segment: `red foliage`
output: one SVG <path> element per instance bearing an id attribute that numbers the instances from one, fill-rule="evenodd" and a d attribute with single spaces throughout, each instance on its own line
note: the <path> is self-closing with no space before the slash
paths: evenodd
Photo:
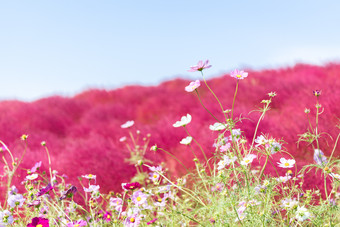
<path id="1" fill-rule="evenodd" d="M 15 101 L 4 101 L 0 103 L 0 118 L 1 138 L 18 158 L 23 151 L 24 144 L 20 139 L 21 134 L 28 134 L 28 152 L 21 167 L 29 169 L 38 161 L 43 161 L 42 169 L 47 170 L 48 166 L 47 155 L 40 143 L 46 141 L 52 157 L 52 168 L 69 176 L 69 183 L 77 182 L 77 176 L 90 173 L 97 175 L 97 182 L 101 187 L 101 191 L 106 192 L 110 190 L 121 191 L 121 183 L 128 182 L 135 173 L 135 168 L 124 162 L 128 155 L 127 151 L 119 139 L 131 129 L 121 129 L 120 125 L 129 120 L 135 120 L 136 124 L 131 130 L 139 129 L 144 135 L 151 133 L 151 146 L 154 143 L 174 154 L 188 166 L 192 166 L 193 157 L 189 149 L 178 142 L 187 135 L 182 128 L 173 128 L 172 124 L 188 113 L 194 118 L 187 128 L 201 144 L 209 155 L 213 150 L 212 146 L 216 133 L 210 131 L 208 127 L 216 121 L 203 109 L 194 93 L 186 93 L 183 88 L 189 84 L 188 80 L 176 79 L 153 87 L 131 86 L 111 91 L 101 90 L 90 90 L 71 98 L 59 97 L 50 97 L 30 103 Z M 325 110 L 320 119 L 321 130 L 328 132 L 334 139 L 339 131 L 335 127 L 340 116 L 340 79 L 340 64 L 330 64 L 323 67 L 307 65 L 296 65 L 295 67 L 275 70 L 254 71 L 248 70 L 249 76 L 244 80 L 240 81 L 239 92 L 236 100 L 234 117 L 241 114 L 247 119 L 237 126 L 243 131 L 249 140 L 251 140 L 259 114 L 250 111 L 261 106 L 260 101 L 267 98 L 267 92 L 275 91 L 278 95 L 273 99 L 272 108 L 260 125 L 259 133 L 267 133 L 276 138 L 281 138 L 289 144 L 283 146 L 296 157 L 298 169 L 313 161 L 313 149 L 302 143 L 297 149 L 297 135 L 306 131 L 308 122 L 304 110 L 306 106 L 314 117 L 316 98 L 311 94 L 314 89 L 322 89 L 322 95 L 318 98 Z M 225 75 L 207 82 L 220 99 L 226 109 L 231 108 L 236 80 Z M 220 119 L 223 119 L 218 104 L 202 82 L 199 92 L 205 106 Z M 183 167 L 163 153 L 150 152 L 146 157 L 157 162 L 166 161 L 171 172 L 179 174 L 184 173 Z M 334 142 L 324 135 L 320 144 L 325 154 L 329 156 Z M 322 187 L 322 179 L 311 176 L 305 179 L 305 185 Z M 273 168 L 268 166 L 266 173 L 273 172 Z M 273 164 L 280 158 L 279 154 L 274 157 Z M 194 146 L 196 153 L 202 157 L 197 147 Z M 20 179 L 25 177 L 23 170 Z M 340 155 L 337 148 L 335 156 Z M 196 77 L 200 79 L 199 72 Z M 264 158 L 258 162 L 263 163 Z"/>

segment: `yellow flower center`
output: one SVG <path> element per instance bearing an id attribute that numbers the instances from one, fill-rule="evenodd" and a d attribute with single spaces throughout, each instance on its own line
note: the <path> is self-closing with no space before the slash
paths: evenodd
<path id="1" fill-rule="evenodd" d="M 130 222 L 133 223 L 135 222 L 135 218 L 130 218 Z"/>
<path id="2" fill-rule="evenodd" d="M 251 161 L 249 160 L 245 160 L 245 163 L 249 163 Z"/>
<path id="3" fill-rule="evenodd" d="M 289 166 L 289 163 L 287 162 L 283 165 L 285 166 Z"/>
<path id="4" fill-rule="evenodd" d="M 141 201 L 141 197 L 137 197 L 136 199 L 137 201 Z"/>
<path id="5" fill-rule="evenodd" d="M 94 176 L 91 174 L 89 174 L 88 177 L 91 178 Z"/>
<path id="6" fill-rule="evenodd" d="M 238 75 L 240 74 L 236 75 L 237 78 L 241 78 L 242 76 L 243 75 Z"/>
<path id="7" fill-rule="evenodd" d="M 118 204 L 116 205 L 119 205 L 119 201 L 115 202 Z"/>
<path id="8" fill-rule="evenodd" d="M 78 224 L 76 224 L 72 226 L 76 227 L 79 227 L 81 225 Z"/>
<path id="9" fill-rule="evenodd" d="M 38 224 L 38 225 L 35 226 L 37 227 L 43 227 L 43 225 L 42 224 Z"/>
<path id="10" fill-rule="evenodd" d="M 160 198 L 159 197 L 158 202 L 161 202 L 163 200 Z"/>
<path id="11" fill-rule="evenodd" d="M 107 219 L 110 220 L 111 218 L 111 216 L 109 215 L 107 215 Z"/>
<path id="12" fill-rule="evenodd" d="M 157 178 L 158 177 L 155 173 L 153 176 L 153 178 Z"/>

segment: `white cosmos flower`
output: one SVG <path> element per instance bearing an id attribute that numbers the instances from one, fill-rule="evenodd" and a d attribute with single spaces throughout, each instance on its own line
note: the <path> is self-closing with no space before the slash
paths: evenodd
<path id="1" fill-rule="evenodd" d="M 257 143 L 255 146 L 257 147 L 261 145 L 265 145 L 268 141 L 262 134 L 261 136 L 259 136 L 255 139 L 255 143 Z"/>
<path id="2" fill-rule="evenodd" d="M 90 185 L 89 188 L 87 188 L 83 187 L 84 191 L 87 192 L 95 192 L 99 190 L 100 186 L 98 185 Z"/>
<path id="3" fill-rule="evenodd" d="M 252 162 L 256 157 L 256 155 L 252 154 L 247 155 L 243 160 L 242 160 L 240 164 L 242 165 L 246 165 L 246 166 L 251 163 L 252 163 Z"/>
<path id="4" fill-rule="evenodd" d="M 213 124 L 215 125 L 210 125 L 209 128 L 210 130 L 215 131 L 220 131 L 226 129 L 227 125 L 226 124 L 222 124 L 222 123 L 217 122 L 215 123 Z"/>
<path id="5" fill-rule="evenodd" d="M 298 206 L 299 202 L 296 199 L 286 198 L 282 200 L 281 201 L 281 207 L 282 207 L 287 210 L 293 209 Z"/>
<path id="6" fill-rule="evenodd" d="M 190 114 L 187 114 L 187 116 L 182 116 L 181 120 L 176 122 L 176 123 L 173 124 L 173 127 L 178 127 L 185 126 L 191 122 L 192 118 Z"/>
<path id="7" fill-rule="evenodd" d="M 277 178 L 274 178 L 279 182 L 280 182 L 284 183 L 288 181 L 290 178 L 291 180 L 291 176 L 287 175 L 285 176 L 281 176 Z"/>
<path id="8" fill-rule="evenodd" d="M 127 122 L 121 125 L 121 128 L 128 128 L 134 125 L 134 121 L 132 119 L 131 121 L 127 121 Z"/>
<path id="9" fill-rule="evenodd" d="M 36 180 L 34 179 L 38 178 L 38 174 L 30 174 L 32 175 L 27 175 L 26 178 L 28 180 Z"/>
<path id="10" fill-rule="evenodd" d="M 289 159 L 281 158 L 279 163 L 278 161 L 277 164 L 279 164 L 279 167 L 284 168 L 292 168 L 294 166 L 295 162 L 295 160 L 293 159 Z"/>
<path id="11" fill-rule="evenodd" d="M 231 159 L 229 156 L 225 155 L 224 155 L 222 160 L 218 163 L 218 168 L 216 169 L 220 170 L 224 168 L 225 168 L 225 166 L 230 164 L 231 163 L 236 162 L 234 161 L 238 158 L 235 156 L 234 155 Z"/>
<path id="12" fill-rule="evenodd" d="M 303 205 L 302 207 L 298 206 L 296 211 L 296 215 L 295 216 L 298 221 L 302 222 L 307 219 L 310 218 L 311 215 L 305 207 Z"/>
<path id="13" fill-rule="evenodd" d="M 192 141 L 193 138 L 191 136 L 187 136 L 187 137 L 182 139 L 180 142 L 180 144 L 187 145 L 189 145 Z"/>
<path id="14" fill-rule="evenodd" d="M 340 175 L 335 173 L 330 173 L 330 175 L 332 178 L 336 178 L 336 179 L 340 180 Z"/>

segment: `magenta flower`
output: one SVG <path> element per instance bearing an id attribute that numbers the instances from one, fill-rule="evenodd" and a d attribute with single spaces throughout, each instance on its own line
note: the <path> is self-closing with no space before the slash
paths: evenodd
<path id="1" fill-rule="evenodd" d="M 49 227 L 49 220 L 45 218 L 37 217 L 36 217 L 32 219 L 31 223 L 28 224 L 27 227 Z"/>
<path id="2" fill-rule="evenodd" d="M 141 186 L 141 184 L 137 182 L 133 182 L 135 183 L 122 183 L 122 188 L 125 190 L 132 190 L 138 188 L 142 187 Z"/>
<path id="3" fill-rule="evenodd" d="M 200 81 L 198 80 L 192 82 L 187 86 L 185 87 L 185 91 L 190 92 L 192 92 L 197 89 L 200 85 Z"/>
<path id="4" fill-rule="evenodd" d="M 53 188 L 50 182 L 45 188 L 40 189 L 40 190 L 36 195 L 37 197 L 41 196 L 45 194 L 54 188 L 54 186 Z"/>
<path id="5" fill-rule="evenodd" d="M 155 218 L 150 221 L 146 223 L 148 224 L 146 225 L 149 225 L 157 221 L 158 219 L 159 218 Z"/>
<path id="6" fill-rule="evenodd" d="M 104 215 L 103 214 L 103 219 L 108 222 L 110 222 L 112 220 L 112 216 L 110 212 L 106 211 Z"/>
<path id="7" fill-rule="evenodd" d="M 243 79 L 247 77 L 248 75 L 248 73 L 243 71 L 240 71 L 236 69 L 235 70 L 231 72 L 230 76 L 237 79 Z"/>
<path id="8" fill-rule="evenodd" d="M 321 95 L 321 90 L 314 90 L 313 93 L 313 95 L 317 97 Z"/>
<path id="9" fill-rule="evenodd" d="M 189 70 L 188 71 L 190 72 L 201 71 L 206 68 L 210 68 L 212 66 L 207 64 L 209 64 L 209 60 L 207 60 L 203 63 L 202 59 L 201 61 L 198 62 L 196 66 L 191 66 Z"/>

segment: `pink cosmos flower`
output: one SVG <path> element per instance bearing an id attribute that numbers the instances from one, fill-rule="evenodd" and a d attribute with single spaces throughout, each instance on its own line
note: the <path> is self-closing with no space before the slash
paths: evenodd
<path id="1" fill-rule="evenodd" d="M 124 226 L 127 227 L 137 227 L 140 223 L 141 218 L 135 214 L 133 214 L 133 215 L 126 218 L 124 222 Z"/>
<path id="2" fill-rule="evenodd" d="M 87 222 L 83 220 L 77 220 L 79 221 L 67 223 L 67 226 L 65 227 L 76 227 L 87 226 Z"/>
<path id="3" fill-rule="evenodd" d="M 230 76 L 237 79 L 243 79 L 247 77 L 248 75 L 248 73 L 243 71 L 240 71 L 236 69 L 230 73 Z"/>
<path id="4" fill-rule="evenodd" d="M 191 81 L 189 85 L 185 87 L 185 91 L 189 92 L 193 92 L 195 90 L 199 87 L 200 87 L 200 81 L 198 80 L 192 82 Z"/>
<path id="5" fill-rule="evenodd" d="M 210 68 L 212 66 L 207 64 L 209 64 L 209 60 L 206 60 L 204 63 L 201 59 L 197 64 L 198 65 L 193 66 L 192 65 L 188 71 L 190 72 L 201 71 L 206 68 Z"/>
<path id="6" fill-rule="evenodd" d="M 245 165 L 246 166 L 251 163 L 252 163 L 252 162 L 257 156 L 253 154 L 250 154 L 246 156 L 240 163 L 241 165 Z"/>
<path id="7" fill-rule="evenodd" d="M 116 211 L 121 212 L 122 210 L 122 202 L 123 202 L 121 198 L 110 198 L 110 206 L 114 208 Z"/>
<path id="8" fill-rule="evenodd" d="M 49 220 L 44 218 L 38 217 L 36 217 L 32 219 L 31 223 L 28 224 L 27 227 L 38 227 L 36 226 L 43 227 L 49 227 Z"/>
<path id="9" fill-rule="evenodd" d="M 218 183 L 210 189 L 212 190 L 210 191 L 217 191 L 221 192 L 224 188 L 224 184 L 222 183 Z"/>
<path id="10" fill-rule="evenodd" d="M 139 206 L 145 204 L 147 201 L 147 195 L 141 192 L 141 191 L 137 191 L 133 193 L 132 197 L 132 201 L 135 205 Z"/>
<path id="11" fill-rule="evenodd" d="M 33 173 L 35 172 L 41 167 L 42 161 L 37 162 L 31 169 L 30 172 Z"/>

